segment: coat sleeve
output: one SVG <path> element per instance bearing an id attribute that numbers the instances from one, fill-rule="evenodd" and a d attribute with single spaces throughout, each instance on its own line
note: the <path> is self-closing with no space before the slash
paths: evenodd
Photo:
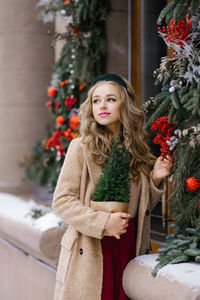
<path id="1" fill-rule="evenodd" d="M 70 224 L 72 226 L 78 231 L 86 235 L 100 239 L 104 236 L 104 227 L 107 220 L 110 215 L 109 213 L 105 212 L 98 211 L 96 212 L 87 206 L 82 203 L 79 198 L 79 192 L 81 181 L 81 176 L 83 164 L 83 154 L 82 149 L 80 145 L 80 139 L 78 138 L 71 141 L 66 155 L 65 160 L 60 173 L 55 191 L 53 200 L 52 207 L 56 214 L 61 217 L 66 224 Z"/>
<path id="2" fill-rule="evenodd" d="M 155 207 L 162 195 L 165 191 L 165 184 L 164 180 L 160 181 L 157 181 L 153 180 L 152 176 L 152 172 L 151 171 L 150 178 L 150 206 L 151 210 Z"/>

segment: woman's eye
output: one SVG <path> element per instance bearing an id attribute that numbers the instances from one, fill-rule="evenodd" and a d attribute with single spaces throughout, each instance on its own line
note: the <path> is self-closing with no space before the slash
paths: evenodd
<path id="1" fill-rule="evenodd" d="M 110 102 L 113 102 L 117 100 L 113 98 L 108 98 L 109 103 Z"/>
<path id="2" fill-rule="evenodd" d="M 94 105 L 95 103 L 99 103 L 99 99 L 94 99 L 93 101 Z"/>

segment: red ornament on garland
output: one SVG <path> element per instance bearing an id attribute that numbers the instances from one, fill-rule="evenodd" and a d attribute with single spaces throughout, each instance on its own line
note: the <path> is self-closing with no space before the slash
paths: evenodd
<path id="1" fill-rule="evenodd" d="M 197 191 L 200 187 L 200 180 L 199 180 L 195 177 L 189 177 L 186 181 L 186 187 L 188 190 L 189 191 L 193 192 Z"/>
<path id="2" fill-rule="evenodd" d="M 70 124 L 71 129 L 76 130 L 78 129 L 79 123 L 78 115 L 74 115 L 70 118 L 69 122 L 69 126 Z"/>
<path id="3" fill-rule="evenodd" d="M 63 87 L 65 86 L 65 82 L 63 80 L 61 83 L 60 81 L 60 86 Z"/>
<path id="4" fill-rule="evenodd" d="M 63 87 L 67 85 L 68 85 L 68 80 L 65 80 L 60 82 L 60 86 Z"/>
<path id="5" fill-rule="evenodd" d="M 56 122 L 58 126 L 62 126 L 65 122 L 65 121 L 62 115 L 61 115 L 57 117 Z"/>
<path id="6" fill-rule="evenodd" d="M 48 96 L 51 97 L 55 97 L 57 95 L 57 91 L 56 88 L 52 87 L 51 87 L 49 88 L 48 89 Z"/>

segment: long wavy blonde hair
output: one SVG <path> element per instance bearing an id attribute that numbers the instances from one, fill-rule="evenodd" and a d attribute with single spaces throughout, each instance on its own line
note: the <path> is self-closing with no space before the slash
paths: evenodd
<path id="1" fill-rule="evenodd" d="M 111 131 L 104 126 L 97 123 L 93 117 L 92 106 L 92 97 L 96 87 L 105 83 L 109 83 L 114 85 L 119 89 L 121 102 L 120 105 L 121 138 L 121 144 L 125 146 L 129 151 L 131 155 L 131 159 L 130 163 L 132 178 L 137 181 L 140 177 L 141 171 L 149 177 L 150 171 L 150 166 L 154 164 L 155 158 L 150 152 L 146 142 L 147 133 L 145 132 L 143 128 L 145 120 L 144 114 L 141 109 L 137 109 L 134 91 L 128 81 L 123 78 L 127 85 L 127 89 L 112 81 L 102 81 L 98 82 L 89 90 L 87 99 L 84 101 L 80 107 L 79 117 L 80 123 L 80 133 L 83 142 L 87 147 L 91 153 L 95 162 L 100 165 L 103 165 L 109 156 L 113 140 L 113 135 Z"/>

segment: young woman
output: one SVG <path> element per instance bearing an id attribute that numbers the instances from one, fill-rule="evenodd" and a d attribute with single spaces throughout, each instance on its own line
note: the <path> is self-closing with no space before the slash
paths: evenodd
<path id="1" fill-rule="evenodd" d="M 127 81 L 115 74 L 105 74 L 98 77 L 88 93 L 87 100 L 80 106 L 80 137 L 73 140 L 70 145 L 59 177 L 53 200 L 53 210 L 69 225 L 61 241 L 61 250 L 56 280 L 55 300 L 124 300 L 128 299 L 123 290 L 122 283 L 123 271 L 128 261 L 138 255 L 148 253 L 150 246 L 150 212 L 156 204 L 163 192 L 162 179 L 169 175 L 172 165 L 170 157 L 164 159 L 160 157 L 155 161 L 145 142 L 145 133 L 143 129 L 144 121 L 143 112 L 136 107 L 133 89 Z M 131 155 L 131 181 L 129 206 L 127 212 L 112 213 L 92 210 L 90 206 L 91 196 L 97 183 L 106 159 L 109 155 L 111 148 L 111 143 L 118 138 L 119 133 L 121 133 L 121 143 L 126 146 Z M 155 163 L 151 173 L 150 166 Z"/>

